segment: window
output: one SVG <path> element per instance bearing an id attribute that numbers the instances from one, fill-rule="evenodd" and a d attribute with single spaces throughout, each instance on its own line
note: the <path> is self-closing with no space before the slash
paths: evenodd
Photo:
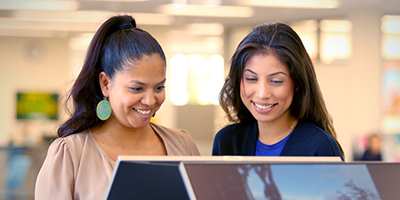
<path id="1" fill-rule="evenodd" d="M 351 35 L 352 25 L 350 21 L 344 20 L 322 20 L 320 23 L 320 61 L 325 64 L 328 64 L 336 62 L 342 62 L 347 60 L 351 58 L 352 52 L 352 46 Z"/>
<path id="2" fill-rule="evenodd" d="M 398 133 L 400 129 L 400 16 L 386 15 L 381 18 L 382 44 L 381 54 L 384 60 L 382 78 L 382 130 L 386 133 Z"/>
<path id="3" fill-rule="evenodd" d="M 315 20 L 305 20 L 303 21 L 296 22 L 291 25 L 301 38 L 304 45 L 313 62 L 319 61 L 324 64 L 329 64 L 333 63 L 344 62 L 350 59 L 352 55 L 352 42 L 351 38 L 352 24 L 349 20 L 323 20 L 319 21 Z"/>
<path id="4" fill-rule="evenodd" d="M 382 17 L 381 21 L 382 39 L 382 49 L 381 53 L 383 58 L 387 60 L 393 60 L 400 59 L 400 15 L 394 16 L 396 15 L 387 15 Z"/>
<path id="5" fill-rule="evenodd" d="M 208 104 L 218 105 L 219 101 L 218 102 L 219 93 L 223 85 L 224 73 L 224 61 L 221 55 L 208 55 L 190 54 L 186 55 L 180 54 L 175 54 L 171 59 L 170 64 L 171 62 L 171 95 L 170 93 L 171 102 L 175 105 L 197 104 L 204 105 L 210 105 Z"/>

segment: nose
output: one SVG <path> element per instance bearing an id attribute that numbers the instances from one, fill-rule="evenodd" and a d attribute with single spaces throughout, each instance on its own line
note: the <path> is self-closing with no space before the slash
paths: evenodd
<path id="1" fill-rule="evenodd" d="M 271 86 L 266 82 L 268 81 L 259 81 L 256 93 L 256 96 L 261 99 L 263 99 L 270 98 L 271 96 Z"/>
<path id="2" fill-rule="evenodd" d="M 150 92 L 145 93 L 141 100 L 141 103 L 148 106 L 153 106 L 156 102 L 156 97 L 153 91 L 148 91 Z"/>

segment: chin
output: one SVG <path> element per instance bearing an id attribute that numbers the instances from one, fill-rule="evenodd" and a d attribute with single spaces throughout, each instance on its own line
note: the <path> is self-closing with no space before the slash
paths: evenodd
<path id="1" fill-rule="evenodd" d="M 257 116 L 259 117 L 255 116 L 256 121 L 261 122 L 270 122 L 274 120 L 276 118 L 272 118 L 263 116 Z"/>
<path id="2" fill-rule="evenodd" d="M 150 121 L 146 121 L 148 122 L 144 122 L 136 123 L 138 122 L 134 123 L 136 122 L 130 124 L 131 127 L 137 129 L 143 128 L 147 126 L 148 124 L 149 126 Z"/>

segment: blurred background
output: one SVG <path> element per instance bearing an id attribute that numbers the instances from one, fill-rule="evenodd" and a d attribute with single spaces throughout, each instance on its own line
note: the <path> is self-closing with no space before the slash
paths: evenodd
<path id="1" fill-rule="evenodd" d="M 381 161 L 400 161 L 400 0 L 185 0 L 0 0 L 0 178 L 0 192 L 12 187 L 32 199 L 35 178 L 46 154 L 47 147 L 55 137 L 58 126 L 69 117 L 64 109 L 65 95 L 79 72 L 89 43 L 95 31 L 107 18 L 119 14 L 132 14 L 139 27 L 149 32 L 160 42 L 167 56 L 167 99 L 153 121 L 169 127 L 186 129 L 191 133 L 203 155 L 210 155 L 214 134 L 227 123 L 223 112 L 218 103 L 218 95 L 228 69 L 230 59 L 238 44 L 257 23 L 282 22 L 290 24 L 300 35 L 314 63 L 321 89 L 338 135 L 338 139 L 344 149 L 347 161 L 360 160 L 371 143 L 378 144 L 377 152 L 381 151 Z M 368 142 L 371 135 L 379 135 L 380 142 Z M 22 167 L 16 175 L 12 171 L 14 165 Z M 11 160 L 12 155 L 21 155 L 18 160 Z"/>

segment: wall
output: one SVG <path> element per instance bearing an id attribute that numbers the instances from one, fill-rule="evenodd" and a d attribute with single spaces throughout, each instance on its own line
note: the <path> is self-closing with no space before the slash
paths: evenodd
<path id="1" fill-rule="evenodd" d="M 334 126 L 337 132 L 338 140 L 345 152 L 346 160 L 352 160 L 353 156 L 352 153 L 353 149 L 352 144 L 354 137 L 361 134 L 368 134 L 374 131 L 380 131 L 380 117 L 381 113 L 380 104 L 381 88 L 380 88 L 382 60 L 380 54 L 380 40 L 381 36 L 380 23 L 381 14 L 373 11 L 365 12 L 353 12 L 345 18 L 352 22 L 353 26 L 352 32 L 353 36 L 353 55 L 351 59 L 345 63 L 324 65 L 320 63 L 315 63 L 315 68 L 320 86 L 328 109 L 333 119 Z M 228 40 L 230 45 L 228 49 L 229 55 L 232 55 L 240 41 L 248 34 L 252 27 L 247 26 L 231 29 Z M 219 116 L 223 116 L 222 110 L 219 110 Z"/>
<path id="2" fill-rule="evenodd" d="M 353 12 L 346 17 L 353 22 L 353 56 L 349 62 L 341 64 L 324 65 L 317 63 L 315 65 L 318 79 L 329 111 L 333 118 L 339 141 L 342 145 L 346 153 L 346 160 L 352 160 L 352 139 L 355 135 L 363 134 L 380 129 L 379 125 L 380 119 L 380 80 L 381 70 L 380 41 L 380 13 L 370 12 Z M 15 92 L 20 89 L 51 91 L 57 91 L 64 94 L 69 83 L 72 69 L 71 62 L 74 58 L 82 59 L 68 51 L 68 38 L 37 38 L 7 37 L 1 36 L 0 41 L 0 87 L 2 94 L 0 101 L 0 141 L 4 142 L 6 135 L 18 131 L 20 124 L 15 121 L 14 113 L 15 103 Z M 225 30 L 225 60 L 227 67 L 229 59 L 241 39 L 249 32 L 252 26 L 245 26 Z M 186 109 L 173 107 L 168 98 L 156 117 L 159 123 L 172 127 L 180 128 L 176 113 Z M 166 52 L 168 60 L 171 56 L 168 47 L 173 44 L 169 43 L 165 33 L 168 27 L 161 28 L 143 27 L 157 38 Z M 224 114 L 219 106 L 215 106 L 214 115 L 215 121 L 214 134 L 224 123 Z M 205 154 L 209 154 L 212 143 L 212 131 L 206 133 L 208 140 L 198 136 L 194 138 L 201 138 L 200 142 Z M 42 49 L 43 53 L 36 57 L 28 56 L 31 45 L 40 45 L 36 48 Z M 54 131 L 59 122 L 49 124 L 50 131 Z M 198 134 L 199 130 L 193 130 L 194 134 Z M 78 54 L 83 57 L 84 52 Z"/>
<path id="3" fill-rule="evenodd" d="M 374 12 L 355 12 L 348 16 L 353 25 L 353 55 L 349 62 L 343 64 L 327 65 L 315 64 L 318 79 L 329 111 L 333 118 L 334 124 L 338 135 L 338 139 L 346 153 L 346 160 L 352 160 L 352 141 L 356 135 L 365 134 L 380 130 L 380 117 L 381 113 L 380 104 L 380 91 L 381 69 L 382 65 L 380 51 L 380 20 L 381 14 Z"/>
<path id="4" fill-rule="evenodd" d="M 2 36 L 0 39 L 0 90 L 2 94 L 0 100 L 0 134 L 0 141 L 3 143 L 7 142 L 6 137 L 9 134 L 20 132 L 22 128 L 22 124 L 31 125 L 28 123 L 18 123 L 15 118 L 16 98 L 16 92 L 20 90 L 25 91 L 56 92 L 63 94 L 65 91 L 65 86 L 67 82 L 67 74 L 69 73 L 68 54 L 67 44 L 68 40 L 60 38 L 35 38 L 13 37 L 6 37 Z M 53 131 L 58 122 L 46 123 L 48 130 L 43 131 Z"/>

